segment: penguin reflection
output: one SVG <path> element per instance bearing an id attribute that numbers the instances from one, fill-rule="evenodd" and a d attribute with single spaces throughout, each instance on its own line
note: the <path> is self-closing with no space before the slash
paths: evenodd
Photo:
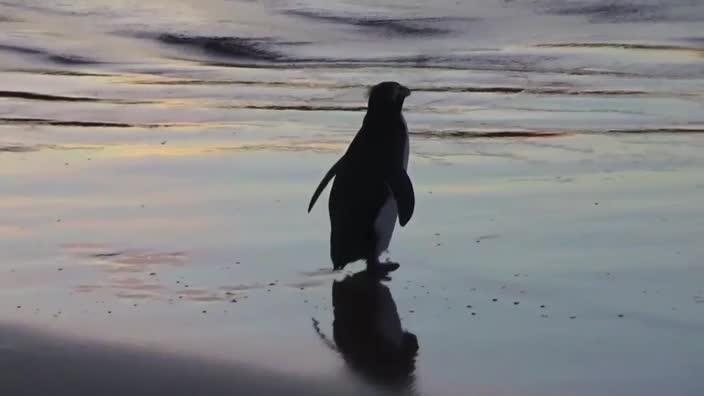
<path id="1" fill-rule="evenodd" d="M 334 312 L 333 331 L 333 339 L 338 349 L 350 367 L 371 382 L 396 388 L 410 388 L 413 383 L 413 375 L 415 368 L 415 360 L 419 345 L 415 335 L 402 329 L 396 305 L 388 287 L 380 283 L 378 276 L 372 276 L 366 271 L 361 271 L 340 281 L 334 281 L 332 288 L 332 295 Z"/>

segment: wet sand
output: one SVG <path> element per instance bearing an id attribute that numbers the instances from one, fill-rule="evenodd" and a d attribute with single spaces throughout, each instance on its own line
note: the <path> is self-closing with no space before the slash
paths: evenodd
<path id="1" fill-rule="evenodd" d="M 704 191 L 700 139 L 692 134 L 675 135 L 453 139 L 448 143 L 465 154 L 427 155 L 423 152 L 448 141 L 416 138 L 410 167 L 418 196 L 415 218 L 395 234 L 390 256 L 403 265 L 386 283 L 404 329 L 416 335 L 419 349 L 407 388 L 422 394 L 585 395 L 618 393 L 628 395 L 661 394 L 696 395 L 703 389 L 698 374 L 704 367 L 704 351 L 697 340 L 704 327 L 700 236 L 704 228 L 700 199 Z M 321 174 L 340 152 L 291 151 L 268 147 L 249 150 L 183 152 L 176 136 L 166 144 L 155 142 L 142 152 L 131 146 L 63 150 L 51 148 L 2 154 L 3 215 L 1 312 L 5 321 L 96 342 L 136 345 L 202 359 L 232 362 L 234 372 L 251 366 L 284 374 L 296 379 L 367 381 L 369 377 L 346 362 L 333 336 L 333 282 L 363 268 L 357 263 L 344 273 L 331 273 L 327 255 L 327 213 L 319 207 L 308 216 L 306 203 Z M 10 368 L 45 350 L 31 336 L 16 354 L 3 356 Z M 98 368 L 92 352 L 76 360 Z M 47 371 L 63 353 L 59 350 L 46 358 Z M 238 389 L 236 382 L 215 382 L 214 391 L 231 385 Z M 153 374 L 158 379 L 159 358 L 156 354 Z"/>

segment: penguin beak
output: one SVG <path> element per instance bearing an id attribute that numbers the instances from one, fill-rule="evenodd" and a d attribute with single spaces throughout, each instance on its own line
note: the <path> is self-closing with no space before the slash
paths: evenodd
<path id="1" fill-rule="evenodd" d="M 411 95 L 411 90 L 408 88 L 402 85 L 400 93 L 401 94 L 403 98 L 407 97 Z"/>

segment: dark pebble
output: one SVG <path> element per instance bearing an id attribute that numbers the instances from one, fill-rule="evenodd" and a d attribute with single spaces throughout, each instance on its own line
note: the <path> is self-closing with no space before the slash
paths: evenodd
<path id="1" fill-rule="evenodd" d="M 19 305 L 18 304 L 17 309 L 21 309 L 22 307 L 23 306 Z"/>
<path id="2" fill-rule="evenodd" d="M 155 272 L 152 272 L 148 275 L 153 276 L 157 275 L 156 274 Z"/>
<path id="3" fill-rule="evenodd" d="M 472 307 L 472 305 L 467 305 L 466 307 L 471 309 Z"/>
<path id="4" fill-rule="evenodd" d="M 493 302 L 497 302 L 499 300 L 497 298 L 493 298 L 492 300 Z"/>
<path id="5" fill-rule="evenodd" d="M 476 312 L 472 312 L 471 314 L 472 316 L 476 316 Z"/>
<path id="6" fill-rule="evenodd" d="M 274 282 L 272 282 L 267 285 L 269 286 L 274 286 L 277 284 Z"/>
<path id="7" fill-rule="evenodd" d="M 546 306 L 544 305 L 540 305 L 540 308 L 544 309 Z"/>
<path id="8" fill-rule="evenodd" d="M 205 314 L 207 313 L 207 310 L 202 310 L 202 313 Z"/>
<path id="9" fill-rule="evenodd" d="M 57 271 L 63 271 L 63 268 L 58 268 Z"/>
<path id="10" fill-rule="evenodd" d="M 576 316 L 570 316 L 570 319 L 576 319 Z"/>
<path id="11" fill-rule="evenodd" d="M 625 316 L 623 314 L 619 314 L 618 316 L 619 318 L 623 318 Z"/>
<path id="12" fill-rule="evenodd" d="M 519 305 L 520 302 L 518 301 L 514 301 L 513 304 L 515 305 Z"/>
<path id="13" fill-rule="evenodd" d="M 233 299 L 229 302 L 235 303 L 238 301 L 235 299 Z"/>

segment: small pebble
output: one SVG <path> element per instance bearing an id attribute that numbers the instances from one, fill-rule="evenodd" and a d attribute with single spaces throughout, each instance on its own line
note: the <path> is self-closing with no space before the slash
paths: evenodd
<path id="1" fill-rule="evenodd" d="M 157 275 L 156 274 L 155 272 L 152 272 L 148 275 L 153 276 Z"/>
<path id="2" fill-rule="evenodd" d="M 540 305 L 540 308 L 544 309 L 546 306 L 544 305 Z"/>
<path id="3" fill-rule="evenodd" d="M 202 310 L 202 313 L 205 314 L 207 313 L 207 310 Z"/>
<path id="4" fill-rule="evenodd" d="M 107 311 L 108 314 L 111 314 L 113 312 L 111 311 Z"/>
<path id="5" fill-rule="evenodd" d="M 229 302 L 235 303 L 238 301 L 235 299 L 233 299 Z"/>
<path id="6" fill-rule="evenodd" d="M 22 307 L 23 306 L 19 305 L 18 304 L 17 309 L 21 309 Z"/>
<path id="7" fill-rule="evenodd" d="M 515 305 L 519 305 L 520 302 L 518 301 L 514 301 L 513 304 Z"/>
<path id="8" fill-rule="evenodd" d="M 472 316 L 476 316 L 476 312 L 472 312 L 471 314 Z"/>
<path id="9" fill-rule="evenodd" d="M 499 300 L 497 298 L 493 298 L 492 300 L 493 302 L 497 302 Z"/>
<path id="10" fill-rule="evenodd" d="M 63 271 L 63 268 L 58 268 L 57 271 Z"/>
<path id="11" fill-rule="evenodd" d="M 571 316 L 568 318 L 572 319 L 576 319 L 576 316 Z"/>
<path id="12" fill-rule="evenodd" d="M 620 318 L 623 318 L 624 316 L 624 314 L 618 314 L 619 319 Z"/>
<path id="13" fill-rule="evenodd" d="M 466 308 L 470 308 L 471 310 L 472 306 L 473 305 L 467 305 Z"/>

